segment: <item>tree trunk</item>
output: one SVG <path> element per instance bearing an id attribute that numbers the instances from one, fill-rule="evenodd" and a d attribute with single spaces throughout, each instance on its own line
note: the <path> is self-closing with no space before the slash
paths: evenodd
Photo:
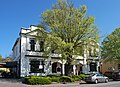
<path id="1" fill-rule="evenodd" d="M 71 76 L 73 73 L 73 66 L 69 63 L 67 64 L 66 65 L 66 74 L 67 76 Z"/>
<path id="2" fill-rule="evenodd" d="M 67 54 L 69 55 L 67 58 L 66 71 L 66 75 L 68 76 L 72 76 L 73 72 L 73 67 L 72 63 L 73 59 L 71 54 Z"/>

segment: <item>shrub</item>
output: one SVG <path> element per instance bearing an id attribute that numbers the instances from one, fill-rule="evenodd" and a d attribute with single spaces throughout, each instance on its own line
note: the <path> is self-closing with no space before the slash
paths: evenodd
<path id="1" fill-rule="evenodd" d="M 24 80 L 25 78 L 25 83 L 28 84 L 32 85 L 43 84 L 41 85 L 47 84 L 51 84 L 51 80 L 47 77 L 39 77 L 35 76 L 31 76 L 29 77 L 25 77 Z"/>
<path id="2" fill-rule="evenodd" d="M 26 78 L 25 76 L 22 82 L 28 84 L 29 81 L 27 81 L 31 78 L 27 76 Z"/>
<path id="3" fill-rule="evenodd" d="M 78 78 L 74 78 L 75 81 L 80 81 L 80 79 Z"/>
<path id="4" fill-rule="evenodd" d="M 38 79 L 38 83 L 43 85 L 46 84 L 51 84 L 51 80 L 49 78 L 45 77 L 40 77 L 42 78 Z"/>
<path id="5" fill-rule="evenodd" d="M 112 79 L 112 76 L 113 72 L 105 72 L 104 75 L 111 79 Z"/>
<path id="6" fill-rule="evenodd" d="M 50 74 L 46 76 L 53 78 L 51 77 L 60 77 L 60 75 L 58 74 Z"/>
<path id="7" fill-rule="evenodd" d="M 50 80 L 53 82 L 59 82 L 60 76 L 55 74 L 54 74 L 47 75 L 49 79 L 50 76 Z"/>
<path id="8" fill-rule="evenodd" d="M 5 70 L 0 70 L 1 73 L 5 72 Z"/>
<path id="9" fill-rule="evenodd" d="M 60 77 L 52 77 L 51 80 L 53 82 L 59 82 Z"/>
<path id="10" fill-rule="evenodd" d="M 63 76 L 61 77 L 60 77 L 59 81 L 62 82 L 74 82 L 74 79 L 70 78 L 72 77 L 67 76 Z"/>
<path id="11" fill-rule="evenodd" d="M 81 79 L 81 77 L 76 75 L 73 75 L 72 78 L 76 81 L 80 81 Z"/>
<path id="12" fill-rule="evenodd" d="M 85 80 L 85 79 L 87 75 L 83 74 L 81 74 L 80 73 L 79 78 L 81 78 L 81 80 Z"/>
<path id="13" fill-rule="evenodd" d="M 28 84 L 33 85 L 34 85 L 38 84 L 36 80 L 38 79 L 36 78 L 30 78 L 32 79 L 28 79 Z"/>

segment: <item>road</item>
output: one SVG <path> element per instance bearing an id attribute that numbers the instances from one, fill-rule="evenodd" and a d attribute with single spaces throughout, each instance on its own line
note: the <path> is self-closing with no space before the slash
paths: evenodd
<path id="1" fill-rule="evenodd" d="M 13 81 L 9 80 L 5 81 L 7 80 L 0 80 L 0 87 L 120 87 L 120 81 L 113 81 L 106 83 L 90 84 L 86 84 L 86 83 L 81 84 L 77 83 L 72 83 L 62 84 L 58 84 L 54 83 L 56 84 L 44 85 L 29 85 L 23 84 L 19 81 L 17 81 L 11 80 Z"/>
<path id="2" fill-rule="evenodd" d="M 73 83 L 67 84 L 62 84 L 58 85 L 60 84 L 52 85 L 46 86 L 48 85 L 40 86 L 41 87 L 120 87 L 120 81 L 113 81 L 111 82 L 105 83 L 91 84 L 81 84 L 77 83 L 71 84 Z"/>

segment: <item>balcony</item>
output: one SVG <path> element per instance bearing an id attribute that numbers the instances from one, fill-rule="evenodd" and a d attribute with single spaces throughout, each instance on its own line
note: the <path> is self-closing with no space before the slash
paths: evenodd
<path id="1" fill-rule="evenodd" d="M 42 54 L 44 53 L 43 52 L 37 51 L 26 51 L 26 55 L 29 56 L 46 56 Z M 61 57 L 61 54 L 50 54 L 52 55 L 50 56 L 56 58 L 54 57 L 58 58 Z M 46 57 L 48 56 L 47 54 Z"/>
<path id="2" fill-rule="evenodd" d="M 35 51 L 26 51 L 26 55 L 33 56 L 43 56 L 43 52 Z"/>

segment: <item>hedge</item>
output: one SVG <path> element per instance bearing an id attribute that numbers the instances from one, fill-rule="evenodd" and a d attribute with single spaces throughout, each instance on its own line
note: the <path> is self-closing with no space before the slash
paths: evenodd
<path id="1" fill-rule="evenodd" d="M 83 80 L 85 80 L 86 75 L 84 74 L 82 74 L 78 76 L 74 75 L 72 77 L 66 76 L 58 76 L 60 77 L 56 76 L 49 76 L 51 77 L 47 76 L 46 77 L 38 76 L 30 76 L 24 77 L 24 83 L 32 85 L 37 85 L 41 84 L 42 85 L 47 84 L 51 84 L 53 82 L 63 82 L 61 83 L 71 82 Z"/>
<path id="2" fill-rule="evenodd" d="M 75 81 L 79 81 L 83 78 L 82 77 L 75 75 L 73 75 L 72 77 Z"/>
<path id="3" fill-rule="evenodd" d="M 47 84 L 51 84 L 52 83 L 50 79 L 47 77 L 42 77 L 32 76 L 28 76 L 30 77 L 25 77 L 24 79 L 26 84 L 35 85 L 41 84 L 42 85 Z"/>
<path id="4" fill-rule="evenodd" d="M 50 78 L 51 81 L 54 82 L 59 82 L 60 77 L 54 77 Z"/>
<path id="5" fill-rule="evenodd" d="M 78 76 L 82 79 L 80 80 L 85 80 L 85 78 L 89 75 L 81 74 Z"/>
<path id="6" fill-rule="evenodd" d="M 74 82 L 74 79 L 68 76 L 61 76 L 59 80 L 61 82 Z"/>

